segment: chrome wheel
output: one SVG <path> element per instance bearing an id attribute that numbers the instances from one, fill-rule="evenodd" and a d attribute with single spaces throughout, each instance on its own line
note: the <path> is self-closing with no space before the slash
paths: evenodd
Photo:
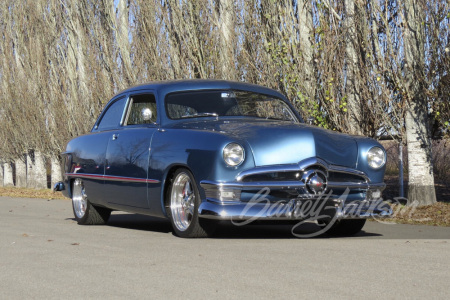
<path id="1" fill-rule="evenodd" d="M 81 219 L 85 216 L 87 208 L 87 197 L 85 189 L 83 183 L 81 179 L 78 178 L 74 180 L 73 187 L 72 196 L 73 208 L 77 218 Z"/>
<path id="2" fill-rule="evenodd" d="M 194 216 L 195 202 L 196 198 L 194 189 L 193 188 L 193 184 L 194 184 L 188 174 L 181 172 L 174 179 L 172 186 L 170 197 L 170 206 L 173 222 L 176 227 L 179 231 L 184 231 L 188 229 L 192 221 Z"/>

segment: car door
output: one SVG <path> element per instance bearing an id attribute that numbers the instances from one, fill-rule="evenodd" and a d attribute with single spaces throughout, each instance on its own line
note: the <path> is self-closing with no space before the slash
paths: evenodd
<path id="1" fill-rule="evenodd" d="M 151 140 L 153 135 L 157 129 L 157 114 L 155 97 L 153 93 L 149 92 L 134 94 L 129 95 L 128 102 L 120 128 L 111 132 L 106 152 L 105 175 L 105 193 L 109 206 L 129 211 L 134 211 L 138 212 L 143 209 L 147 211 L 148 207 L 147 194 L 148 184 L 153 184 L 154 180 L 148 178 L 148 170 Z"/>
<path id="2" fill-rule="evenodd" d="M 92 130 L 91 133 L 81 136 L 76 139 L 76 147 L 69 143 L 67 151 L 71 153 L 72 159 L 71 173 L 72 177 L 78 177 L 83 178 L 88 197 L 92 203 L 103 205 L 106 203 L 104 195 L 104 176 L 106 152 L 110 137 L 112 132 L 118 128 L 127 100 L 126 95 L 120 95 L 111 100 Z"/>

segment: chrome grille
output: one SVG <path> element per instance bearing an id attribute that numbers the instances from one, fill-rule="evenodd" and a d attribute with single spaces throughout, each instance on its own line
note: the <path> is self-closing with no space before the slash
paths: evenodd
<path id="1" fill-rule="evenodd" d="M 328 176 L 328 180 L 332 182 L 339 182 L 346 183 L 344 182 L 355 183 L 365 183 L 366 179 L 363 177 L 359 175 L 346 173 L 329 171 Z"/>
<path id="2" fill-rule="evenodd" d="M 251 175 L 245 177 L 240 181 L 245 182 L 255 182 L 276 181 L 296 181 L 301 179 L 301 172 L 299 171 L 295 171 L 293 172 L 276 172 L 262 173 Z"/>
<path id="3" fill-rule="evenodd" d="M 257 174 L 248 175 L 242 178 L 240 182 L 258 182 L 281 181 L 299 181 L 302 177 L 303 171 L 297 170 L 299 171 L 276 172 L 256 173 Z M 361 175 L 353 174 L 346 172 L 332 171 L 328 171 L 328 176 L 327 178 L 329 182 L 344 183 L 366 183 L 367 179 Z M 314 169 L 316 166 L 310 166 L 312 167 L 307 169 Z"/>

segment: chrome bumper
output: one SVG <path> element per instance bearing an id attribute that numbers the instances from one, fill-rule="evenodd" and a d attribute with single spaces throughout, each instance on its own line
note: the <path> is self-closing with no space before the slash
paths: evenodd
<path id="1" fill-rule="evenodd" d="M 209 199 L 200 204 L 199 210 L 199 217 L 208 219 L 227 220 L 235 220 L 235 221 L 252 219 L 263 220 L 303 220 L 310 219 L 314 220 L 327 219 L 354 219 L 385 218 L 390 217 L 393 213 L 391 207 L 380 199 L 369 201 L 356 201 L 346 204 L 338 199 L 332 200 L 321 199 L 297 200 L 293 200 L 286 202 L 277 202 L 273 203 L 267 202 L 228 203 L 220 202 Z M 312 201 L 306 205 L 306 201 Z"/>

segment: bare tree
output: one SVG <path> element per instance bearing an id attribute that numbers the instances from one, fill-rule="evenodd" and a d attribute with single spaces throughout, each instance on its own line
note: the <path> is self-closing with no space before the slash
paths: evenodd
<path id="1" fill-rule="evenodd" d="M 118 7 L 117 6 L 118 13 L 117 20 L 114 27 L 116 33 L 117 45 L 119 50 L 121 62 L 123 79 L 126 85 L 127 86 L 136 81 L 134 71 L 131 60 L 131 52 L 129 38 L 129 8 L 127 4 L 128 0 L 119 0 Z"/>
<path id="2" fill-rule="evenodd" d="M 51 187 L 53 187 L 57 182 L 62 181 L 62 176 L 61 163 L 58 157 L 52 157 L 50 161 L 51 167 Z"/>
<path id="3" fill-rule="evenodd" d="M 345 0 L 345 14 L 344 31 L 345 37 L 344 37 L 346 53 L 346 74 L 345 72 L 346 97 L 348 105 L 348 112 L 349 132 L 353 134 L 362 134 L 361 126 L 362 120 L 361 97 L 360 93 L 361 89 L 361 85 L 359 81 L 358 71 L 360 67 L 359 58 L 357 54 L 359 42 L 358 42 L 355 6 L 354 0 Z"/>
<path id="4" fill-rule="evenodd" d="M 313 18 L 312 7 L 310 1 L 299 1 L 297 9 L 299 32 L 299 41 L 298 45 L 301 53 L 302 63 L 297 65 L 301 66 L 298 71 L 304 71 L 300 74 L 303 84 L 302 89 L 306 98 L 310 101 L 314 101 L 317 87 L 316 73 L 314 65 L 314 37 Z M 301 97 L 302 93 L 297 96 Z"/>
<path id="5" fill-rule="evenodd" d="M 4 181 L 4 175 L 3 168 L 3 164 L 0 160 L 0 187 L 3 187 Z"/>
<path id="6" fill-rule="evenodd" d="M 436 198 L 433 173 L 431 139 L 428 124 L 428 112 L 427 103 L 424 92 L 425 88 L 424 73 L 425 41 L 424 30 L 425 18 L 424 11 L 425 1 L 406 0 L 404 4 L 404 27 L 405 62 L 404 71 L 407 88 L 408 108 L 406 112 L 405 121 L 406 134 L 408 149 L 408 168 L 409 172 L 408 195 L 410 201 L 417 201 L 423 205 L 432 204 L 436 202 Z"/>
<path id="7" fill-rule="evenodd" d="M 225 79 L 236 79 L 234 52 L 236 41 L 235 42 L 236 34 L 234 33 L 235 27 L 235 10 L 233 5 L 234 1 L 230 0 L 217 0 L 216 5 L 216 21 L 220 32 L 218 40 L 220 60 L 218 62 L 220 65 L 220 70 L 219 77 Z"/>
<path id="8" fill-rule="evenodd" d="M 31 151 L 27 156 L 27 187 L 31 188 L 42 189 L 47 188 L 47 177 L 45 163 L 44 158 L 41 153 L 36 151 Z"/>

